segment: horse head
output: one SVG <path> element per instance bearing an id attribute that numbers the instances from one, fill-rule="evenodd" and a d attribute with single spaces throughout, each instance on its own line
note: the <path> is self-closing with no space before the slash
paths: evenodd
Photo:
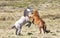
<path id="1" fill-rule="evenodd" d="M 32 14 L 35 16 L 38 16 L 38 10 L 35 9 Z"/>

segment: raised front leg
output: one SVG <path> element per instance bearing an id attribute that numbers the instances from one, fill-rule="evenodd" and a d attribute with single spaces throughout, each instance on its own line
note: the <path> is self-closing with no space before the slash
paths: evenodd
<path id="1" fill-rule="evenodd" d="M 25 25 L 29 27 L 31 26 L 31 22 L 30 21 L 26 22 L 29 24 Z"/>
<path id="2" fill-rule="evenodd" d="M 32 21 L 33 25 L 34 23 L 34 18 Z"/>

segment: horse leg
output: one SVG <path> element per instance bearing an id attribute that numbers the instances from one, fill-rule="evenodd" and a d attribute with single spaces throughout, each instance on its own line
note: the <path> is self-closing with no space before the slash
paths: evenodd
<path id="1" fill-rule="evenodd" d="M 16 28 L 16 35 L 20 35 L 21 33 L 22 26 L 20 24 L 20 27 Z"/>
<path id="2" fill-rule="evenodd" d="M 21 29 L 19 29 L 18 28 L 17 35 L 21 35 L 20 34 Z"/>
<path id="3" fill-rule="evenodd" d="M 16 32 L 15 32 L 17 36 L 18 34 L 17 35 L 18 30 L 16 27 Z"/>
<path id="4" fill-rule="evenodd" d="M 31 22 L 29 20 L 28 23 L 26 26 L 30 27 L 31 26 Z"/>
<path id="5" fill-rule="evenodd" d="M 41 32 L 41 27 L 39 27 L 40 35 L 42 31 Z"/>
<path id="6" fill-rule="evenodd" d="M 44 34 L 46 31 L 46 25 L 44 25 L 43 28 Z"/>
<path id="7" fill-rule="evenodd" d="M 33 25 L 34 23 L 34 18 L 32 21 Z"/>
<path id="8" fill-rule="evenodd" d="M 31 25 L 31 22 L 29 20 L 29 24 L 28 27 L 32 26 Z"/>

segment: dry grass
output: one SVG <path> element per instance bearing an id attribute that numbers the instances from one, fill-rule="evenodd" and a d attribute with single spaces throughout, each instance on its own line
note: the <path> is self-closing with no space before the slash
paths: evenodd
<path id="1" fill-rule="evenodd" d="M 32 24 L 32 26 L 30 28 L 28 28 L 29 27 L 23 26 L 23 28 L 22 28 L 22 34 L 23 34 L 23 36 L 17 36 L 17 35 L 15 35 L 15 29 L 9 29 L 11 27 L 11 25 L 13 25 L 17 19 L 16 20 L 12 20 L 10 19 L 10 20 L 5 20 L 4 22 L 3 20 L 0 21 L 0 38 L 60 38 L 60 14 L 59 14 L 60 11 L 56 11 L 56 10 L 54 10 L 52 11 L 52 10 L 47 10 L 47 11 L 41 10 L 40 16 L 41 15 L 41 18 L 46 22 L 46 25 L 47 25 L 47 29 L 49 29 L 52 32 L 44 34 L 42 33 L 42 34 L 39 34 L 39 30 L 38 30 L 38 27 Z M 28 35 L 28 33 L 33 33 L 31 35 Z M 20 16 L 20 14 L 16 16 Z M 15 14 L 18 14 L 18 13 L 15 13 Z M 53 12 L 52 14 L 51 12 Z M 51 11 L 49 12 L 49 11 Z M 21 13 L 22 13 L 22 12 Z M 14 13 L 13 14 L 14 14 Z M 13 15 L 14 16 L 14 15 Z M 15 17 L 16 18 L 16 17 Z M 19 19 L 19 18 L 18 18 Z"/>
<path id="2" fill-rule="evenodd" d="M 37 0 L 36 1 L 32 0 L 30 1 L 30 0 L 25 0 L 23 1 L 22 0 L 21 1 L 19 0 L 17 2 L 16 1 L 14 2 L 14 0 L 13 0 L 13 4 L 11 3 L 11 1 L 8 2 L 8 0 L 5 1 L 4 0 L 1 1 L 1 0 L 0 0 L 0 38 L 60 38 L 60 2 L 59 2 L 60 0 L 53 0 L 48 3 L 46 2 L 47 0 L 46 1 L 44 0 L 42 1 L 42 0 L 40 0 L 40 1 L 39 0 L 37 1 Z M 25 7 L 28 6 L 32 4 L 35 5 L 39 12 L 39 15 L 41 16 L 42 19 L 45 21 L 46 25 L 47 26 L 47 29 L 51 31 L 50 33 L 46 33 L 46 34 L 44 34 L 42 33 L 42 34 L 39 34 L 39 30 L 38 30 L 38 27 L 32 24 L 32 26 L 29 28 L 25 26 L 23 26 L 23 28 L 22 28 L 22 34 L 23 34 L 23 36 L 17 36 L 17 35 L 15 35 L 15 29 L 10 29 L 11 27 L 15 23 L 16 20 L 18 20 L 20 18 L 20 16 L 22 16 L 23 15 L 23 11 Z M 31 33 L 31 35 L 28 35 L 28 33 Z M 25 2 L 22 4 L 21 2 Z M 23 7 L 22 9 L 21 7 Z M 39 1 L 39 2 L 38 1 Z M 21 4 L 20 4 L 21 3 Z M 37 7 L 38 6 L 38 7 Z"/>

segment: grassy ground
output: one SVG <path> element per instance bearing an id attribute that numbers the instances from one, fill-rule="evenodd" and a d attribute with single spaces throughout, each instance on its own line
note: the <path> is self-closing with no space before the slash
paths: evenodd
<path id="1" fill-rule="evenodd" d="M 46 0 L 37 0 L 39 1 L 35 0 L 37 1 L 31 0 L 23 0 L 25 1 L 19 0 L 16 2 L 16 0 L 13 0 L 13 2 L 12 4 L 12 0 L 10 1 L 7 0 L 3 1 L 5 0 L 0 0 L 0 38 L 60 38 L 60 1 L 59 3 L 60 0 L 53 0 L 49 2 L 46 1 L 48 0 L 44 1 Z M 34 8 L 35 6 L 38 10 L 39 14 L 44 21 L 45 21 L 47 28 L 47 29 L 51 31 L 50 33 L 42 34 L 44 33 L 40 34 L 39 33 L 38 27 L 32 24 L 33 25 L 29 28 L 24 25 L 22 29 L 22 32 L 23 36 L 19 36 L 15 35 L 15 29 L 10 29 L 12 25 L 16 22 L 16 19 L 17 21 L 20 17 L 21 16 L 23 15 L 23 11 L 27 6 L 32 5 L 32 3 Z M 31 35 L 28 35 L 28 33 L 31 33 Z M 14 3 L 14 1 L 15 1 L 15 2 Z M 23 2 L 23 3 L 22 4 L 22 2 Z"/>
<path id="2" fill-rule="evenodd" d="M 43 10 L 39 11 L 41 12 L 40 15 L 42 19 L 46 22 L 47 29 L 48 29 L 52 32 L 44 34 L 42 33 L 43 34 L 39 34 L 39 32 L 38 27 L 32 24 L 33 25 L 29 28 L 25 26 L 23 26 L 22 31 L 23 36 L 16 36 L 15 33 L 15 29 L 8 29 L 11 28 L 11 24 L 12 26 L 15 22 L 15 21 L 19 19 L 13 20 L 15 19 L 11 20 L 12 19 L 7 20 L 3 20 L 5 21 L 1 20 L 0 21 L 0 38 L 60 38 L 60 12 L 59 14 L 60 11 L 56 9 L 54 10 L 41 11 Z M 16 12 L 17 17 L 20 18 L 18 16 L 23 15 L 21 14 L 22 12 L 18 15 L 17 14 Z M 28 33 L 33 33 L 30 35 L 28 35 Z M 49 11 L 50 11 L 50 12 L 49 13 Z M 52 12 L 53 12 L 53 13 L 52 14 Z M 14 12 L 14 14 L 15 14 L 15 13 Z M 5 15 L 5 14 L 4 13 L 4 15 Z M 16 17 L 15 16 L 15 18 L 16 18 Z"/>

